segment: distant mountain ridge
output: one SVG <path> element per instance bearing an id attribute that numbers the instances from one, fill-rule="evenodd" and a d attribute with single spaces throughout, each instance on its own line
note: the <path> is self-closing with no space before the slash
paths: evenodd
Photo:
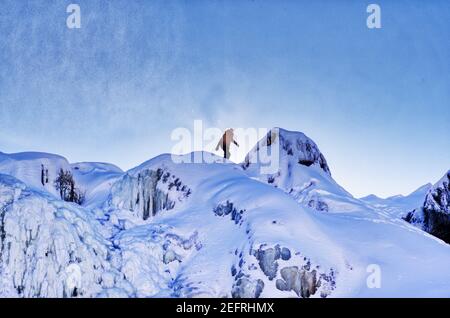
<path id="1" fill-rule="evenodd" d="M 360 198 L 360 200 L 376 208 L 382 209 L 388 212 L 394 217 L 400 218 L 406 215 L 408 212 L 422 204 L 425 196 L 432 187 L 431 182 L 420 187 L 411 193 L 405 196 L 401 195 L 392 196 L 384 199 L 372 194 L 365 197 Z"/>

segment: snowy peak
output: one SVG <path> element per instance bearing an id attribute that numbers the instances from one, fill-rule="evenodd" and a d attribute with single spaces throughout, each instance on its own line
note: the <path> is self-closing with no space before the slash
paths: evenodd
<path id="1" fill-rule="evenodd" d="M 361 200 L 372 203 L 373 202 L 378 202 L 382 200 L 385 200 L 381 198 L 376 195 L 372 194 L 365 196 L 360 198 L 360 200 Z"/>
<path id="2" fill-rule="evenodd" d="M 444 177 L 439 180 L 428 193 L 425 199 L 423 208 L 429 211 L 450 214 L 450 169 Z"/>
<path id="3" fill-rule="evenodd" d="M 408 195 L 409 196 L 422 195 L 423 193 L 427 193 L 433 185 L 434 184 L 428 183 L 420 187 Z"/>
<path id="4" fill-rule="evenodd" d="M 408 213 L 405 218 L 406 221 L 449 243 L 450 243 L 450 169 L 426 194 L 423 206 Z"/>
<path id="5" fill-rule="evenodd" d="M 274 127 L 265 137 L 261 139 L 246 157 L 242 166 L 248 175 L 282 190 L 289 194 L 298 202 L 313 209 L 324 212 L 354 212 L 366 210 L 365 203 L 355 198 L 333 180 L 327 161 L 315 142 L 301 132 L 294 132 Z M 266 175 L 261 168 L 263 164 L 258 161 L 267 154 L 275 162 L 276 170 Z"/>
<path id="6" fill-rule="evenodd" d="M 274 146 L 272 145 L 277 145 L 280 159 L 287 158 L 292 163 L 309 167 L 314 166 L 320 167 L 327 175 L 331 176 L 330 170 L 325 158 L 314 141 L 301 132 L 290 131 L 279 128 L 272 128 L 257 144 L 249 153 L 246 157 L 243 165 L 245 169 L 252 163 L 257 162 L 259 152 L 272 153 Z"/>

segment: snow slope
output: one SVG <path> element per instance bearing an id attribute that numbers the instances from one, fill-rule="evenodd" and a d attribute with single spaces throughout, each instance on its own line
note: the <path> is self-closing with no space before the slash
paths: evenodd
<path id="1" fill-rule="evenodd" d="M 70 165 L 74 178 L 78 187 L 84 191 L 86 195 L 86 201 L 82 204 L 89 207 L 95 207 L 99 204 L 102 204 L 107 198 L 111 188 L 115 181 L 123 175 L 123 171 L 121 169 L 114 165 L 106 163 L 88 162 L 81 163 L 76 163 Z"/>
<path id="2" fill-rule="evenodd" d="M 247 297 L 292 296 L 312 294 L 325 296 L 332 293 L 337 279 L 344 285 L 352 279 L 344 253 L 314 222 L 315 213 L 304 209 L 283 192 L 247 176 L 237 164 L 174 164 L 170 155 L 162 155 L 129 172 L 113 189 L 110 201 L 112 208 L 110 217 L 116 225 L 113 241 L 122 251 L 124 259 L 124 271 L 138 290 L 139 296 L 207 296 L 220 297 L 243 296 Z M 166 209 L 159 210 L 149 220 L 140 213 L 140 206 L 125 205 L 129 201 L 135 201 L 138 196 L 145 197 L 137 183 L 130 182 L 130 177 L 151 176 L 158 170 L 162 173 L 155 186 L 164 193 L 154 192 L 157 197 L 168 197 L 176 203 Z M 310 282 L 303 285 L 304 290 L 293 291 L 289 286 L 285 292 L 277 289 L 275 284 L 284 284 L 280 273 L 283 269 L 291 286 L 298 279 Z M 140 264 L 146 264 L 146 276 L 139 272 Z M 135 187 L 128 192 L 123 189 L 131 185 Z M 166 286 L 161 291 L 153 286 Z M 284 250 L 286 261 L 280 257 Z M 178 189 L 175 180 L 180 182 Z"/>
<path id="3" fill-rule="evenodd" d="M 110 221 L 116 225 L 112 230 L 114 243 L 121 250 L 124 261 L 123 270 L 137 289 L 139 296 L 186 296 L 307 297 L 389 297 L 450 296 L 450 286 L 446 283 L 450 278 L 450 246 L 399 219 L 394 219 L 381 211 L 367 209 L 363 212 L 343 211 L 336 213 L 320 213 L 297 202 L 296 198 L 270 185 L 248 177 L 247 173 L 234 164 L 174 164 L 167 154 L 147 162 L 128 173 L 136 179 L 147 175 L 163 193 L 155 192 L 155 200 L 167 195 L 175 204 L 160 210 L 145 220 L 139 208 L 122 204 L 137 199 L 140 184 L 125 177 L 114 190 L 110 199 Z M 381 270 L 381 288 L 367 288 L 368 269 L 375 266 Z M 181 190 L 184 185 L 193 191 L 187 197 L 183 191 L 170 190 L 164 185 L 178 179 Z M 160 170 L 160 175 L 171 174 L 166 181 L 148 172 Z M 127 192 L 123 188 L 132 184 L 134 189 Z M 144 263 L 144 274 L 139 270 Z"/>

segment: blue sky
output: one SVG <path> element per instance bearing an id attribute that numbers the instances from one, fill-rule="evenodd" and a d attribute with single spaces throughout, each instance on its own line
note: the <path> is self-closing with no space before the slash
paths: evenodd
<path id="1" fill-rule="evenodd" d="M 169 134 L 177 127 L 192 128 L 194 119 L 201 119 L 210 127 L 280 127 L 304 132 L 317 143 L 329 162 L 334 179 L 356 196 L 374 193 L 383 196 L 408 193 L 424 183 L 437 181 L 450 167 L 450 19 L 450 1 L 376 1 L 382 8 L 382 29 L 372 30 L 366 27 L 368 1 L 277 1 L 273 0 L 207 1 L 196 0 L 174 1 L 73 1 L 81 6 L 81 30 L 68 30 L 66 23 L 68 1 L 28 1 L 2 0 L 0 12 L 0 151 L 13 152 L 35 150 L 62 154 L 72 161 L 107 161 L 128 169 L 162 152 L 169 152 L 173 145 Z"/>

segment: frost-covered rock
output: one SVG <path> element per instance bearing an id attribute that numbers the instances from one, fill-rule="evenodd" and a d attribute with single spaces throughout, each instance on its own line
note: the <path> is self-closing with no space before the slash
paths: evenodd
<path id="1" fill-rule="evenodd" d="M 233 286 L 232 291 L 232 298 L 259 298 L 264 288 L 264 282 L 260 279 L 253 280 L 248 277 L 243 276 L 238 278 Z"/>
<path id="2" fill-rule="evenodd" d="M 405 216 L 405 220 L 410 223 L 439 238 L 450 244 L 450 171 L 448 171 L 428 192 L 424 201 L 423 206 L 410 212 Z"/>
<path id="3" fill-rule="evenodd" d="M 316 270 L 309 271 L 302 269 L 300 269 L 296 266 L 291 266 L 280 269 L 282 279 L 278 279 L 276 282 L 276 285 L 279 290 L 286 291 L 294 291 L 298 296 L 303 298 L 307 298 L 316 293 L 317 289 L 320 285 L 317 279 Z"/>
<path id="4" fill-rule="evenodd" d="M 227 202 L 218 205 L 213 211 L 217 216 L 226 216 L 230 215 L 231 216 L 231 220 L 240 225 L 242 224 L 242 217 L 245 212 L 245 210 L 239 210 L 235 207 L 234 207 L 232 202 L 226 201 Z"/>
<path id="5" fill-rule="evenodd" d="M 142 220 L 146 220 L 154 216 L 159 212 L 163 210 L 170 210 L 174 208 L 177 202 L 180 202 L 189 197 L 191 190 L 177 177 L 165 168 L 163 167 L 154 169 L 145 169 L 132 173 L 128 173 L 112 186 L 110 204 L 116 208 L 129 210 Z"/>
<path id="6" fill-rule="evenodd" d="M 49 195 L 31 190 L 15 178 L 0 174 L 0 297 L 95 297 L 106 289 L 113 288 L 121 289 L 128 294 L 132 291 L 124 280 L 122 274 L 108 263 L 112 253 L 107 242 L 100 233 L 97 222 L 90 216 L 88 211 L 73 204 L 54 199 Z"/>
<path id="7" fill-rule="evenodd" d="M 281 259 L 286 261 L 290 259 L 291 257 L 291 253 L 289 249 L 285 247 L 284 246 L 281 250 Z"/>
<path id="8" fill-rule="evenodd" d="M 274 246 L 276 247 L 271 247 L 264 250 L 261 246 L 255 253 L 255 257 L 257 258 L 260 267 L 264 274 L 271 280 L 272 280 L 276 277 L 278 269 L 278 263 L 277 261 L 280 257 L 281 252 L 279 245 Z"/>
<path id="9" fill-rule="evenodd" d="M 291 162 L 308 167 L 313 166 L 319 167 L 326 175 L 332 176 L 331 175 L 330 169 L 325 158 L 315 143 L 309 138 L 301 132 L 294 132 L 278 128 L 272 128 L 264 138 L 260 140 L 254 148 L 249 153 L 246 157 L 243 166 L 246 169 L 252 164 L 260 162 L 261 154 L 266 154 L 271 153 L 271 149 L 273 144 L 277 143 L 278 148 L 281 156 L 289 156 Z"/>
<path id="10" fill-rule="evenodd" d="M 254 255 L 258 261 L 259 268 L 268 278 L 270 282 L 275 278 L 279 277 L 275 282 L 275 287 L 282 292 L 288 292 L 293 291 L 298 297 L 307 298 L 315 294 L 321 288 L 321 297 L 326 297 L 332 292 L 335 287 L 335 279 L 333 270 L 331 269 L 327 272 L 318 273 L 320 266 L 313 267 L 310 260 L 306 257 L 301 257 L 300 253 L 296 253 L 295 257 L 291 261 L 291 253 L 289 248 L 284 247 L 280 248 L 279 244 L 272 247 L 261 246 L 258 250 L 254 251 Z"/>
<path id="11" fill-rule="evenodd" d="M 191 296 L 194 291 L 184 277 L 180 272 L 185 262 L 201 248 L 197 232 L 190 233 L 187 237 L 177 233 L 176 229 L 166 225 L 160 224 L 144 224 L 119 233 L 111 239 L 119 251 L 121 272 L 126 276 L 128 281 L 136 288 L 136 296 L 141 297 L 174 297 Z"/>
<path id="12" fill-rule="evenodd" d="M 424 205 L 424 209 L 430 211 L 443 213 L 450 214 L 450 169 L 443 178 L 430 190 L 425 199 Z"/>

